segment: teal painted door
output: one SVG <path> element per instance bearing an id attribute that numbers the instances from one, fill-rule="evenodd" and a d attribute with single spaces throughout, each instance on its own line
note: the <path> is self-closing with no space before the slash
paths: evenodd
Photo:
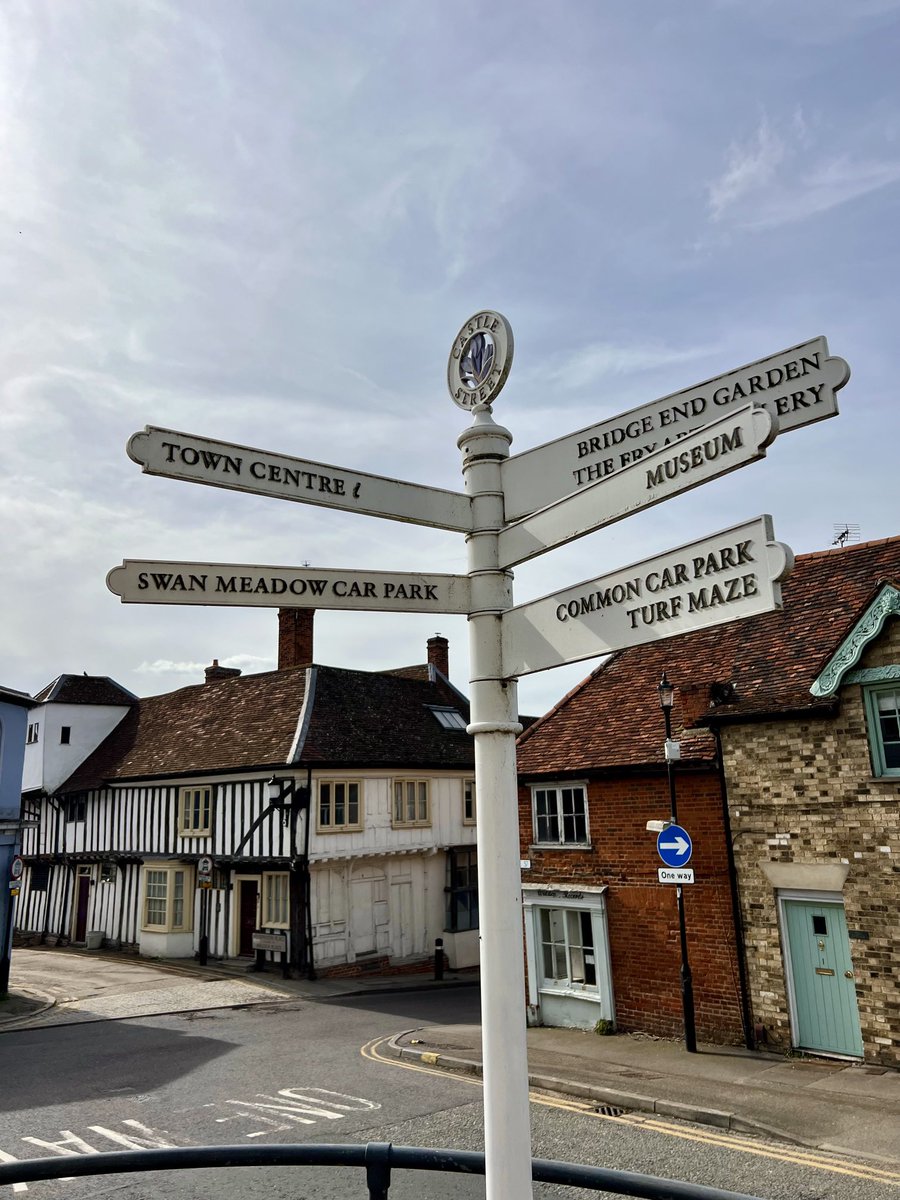
<path id="1" fill-rule="evenodd" d="M 784 899 L 783 908 L 786 925 L 797 1027 L 795 1031 L 797 1044 L 801 1048 L 857 1056 L 863 1055 L 856 994 L 843 904 Z"/>

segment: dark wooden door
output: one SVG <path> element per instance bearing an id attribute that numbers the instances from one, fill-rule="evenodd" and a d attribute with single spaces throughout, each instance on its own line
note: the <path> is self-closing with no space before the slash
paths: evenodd
<path id="1" fill-rule="evenodd" d="M 239 912 L 239 956 L 250 955 L 254 953 L 252 945 L 252 935 L 257 926 L 258 885 L 256 881 L 240 880 Z"/>
<path id="2" fill-rule="evenodd" d="M 73 940 L 77 943 L 86 941 L 88 907 L 91 881 L 90 875 L 81 874 L 76 877 L 76 909 L 74 933 Z"/>

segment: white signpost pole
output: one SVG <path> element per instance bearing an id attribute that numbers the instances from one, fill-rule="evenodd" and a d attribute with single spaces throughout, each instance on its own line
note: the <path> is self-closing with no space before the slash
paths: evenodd
<path id="1" fill-rule="evenodd" d="M 502 613 L 508 606 L 508 576 L 498 565 L 498 536 L 503 516 L 500 464 L 508 456 L 511 434 L 492 420 L 490 406 L 476 406 L 474 424 L 459 438 L 467 492 L 473 499 L 474 528 L 467 538 L 472 611 L 469 618 L 470 668 L 470 733 L 474 736 L 478 807 L 477 838 L 481 978 L 486 1194 L 488 1200 L 517 1200 L 532 1195 L 529 1100 L 522 949 L 522 916 L 515 737 L 523 730 L 518 720 L 517 685 L 503 668 L 501 642 Z"/>
<path id="2" fill-rule="evenodd" d="M 459 437 L 466 491 L 472 501 L 472 528 L 467 538 L 470 591 L 470 732 L 474 738 L 478 811 L 477 828 L 486 1190 L 487 1200 L 521 1200 L 532 1195 L 530 1121 L 526 1038 L 516 756 L 516 738 L 521 729 L 518 719 L 517 686 L 503 666 L 501 633 L 504 613 L 510 606 L 510 575 L 499 566 L 499 534 L 504 521 L 501 467 L 508 458 L 511 433 L 493 422 L 490 404 L 510 373 L 513 345 L 508 323 L 499 313 L 481 312 L 465 324 L 454 342 L 447 372 L 452 399 L 462 408 L 474 412 L 473 425 Z"/>

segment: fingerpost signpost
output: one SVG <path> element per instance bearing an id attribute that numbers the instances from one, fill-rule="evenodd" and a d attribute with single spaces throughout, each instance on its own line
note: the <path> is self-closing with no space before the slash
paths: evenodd
<path id="1" fill-rule="evenodd" d="M 492 406 L 508 377 L 513 358 L 513 332 L 502 314 L 484 309 L 464 324 L 453 341 L 446 374 L 452 400 L 473 419 L 459 438 L 465 492 L 442 490 L 148 425 L 129 440 L 128 454 L 146 473 L 465 533 L 468 565 L 465 576 L 127 559 L 108 573 L 108 586 L 123 602 L 298 607 L 467 614 L 469 623 L 470 717 L 479 805 L 477 840 L 480 923 L 486 1194 L 489 1200 L 517 1200 L 532 1194 L 516 760 L 518 676 L 778 608 L 781 582 L 793 566 L 790 548 L 774 540 L 771 518 L 765 515 L 613 573 L 515 607 L 510 567 L 761 458 L 779 430 L 791 429 L 837 414 L 835 394 L 850 375 L 845 361 L 829 356 L 825 338 L 818 338 L 511 458 L 511 432 L 493 421 Z"/>

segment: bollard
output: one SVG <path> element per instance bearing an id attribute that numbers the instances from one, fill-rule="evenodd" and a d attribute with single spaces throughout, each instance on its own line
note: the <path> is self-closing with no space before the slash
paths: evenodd
<path id="1" fill-rule="evenodd" d="M 444 976 L 444 964 L 443 939 L 435 938 L 434 965 L 434 981 L 442 981 Z"/>

